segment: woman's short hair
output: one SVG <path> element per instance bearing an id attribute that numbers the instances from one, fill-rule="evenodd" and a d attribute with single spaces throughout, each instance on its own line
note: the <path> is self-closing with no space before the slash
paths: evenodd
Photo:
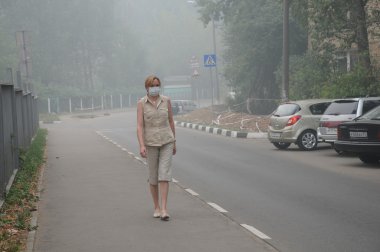
<path id="1" fill-rule="evenodd" d="M 161 82 L 160 80 L 157 76 L 153 75 L 151 75 L 147 77 L 145 81 L 145 89 L 147 89 L 152 85 L 154 80 L 158 80 L 158 81 L 161 86 Z"/>

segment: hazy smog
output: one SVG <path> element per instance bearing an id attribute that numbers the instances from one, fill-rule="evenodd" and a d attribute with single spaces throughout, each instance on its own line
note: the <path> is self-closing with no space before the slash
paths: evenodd
<path id="1" fill-rule="evenodd" d="M 2 11 L 5 16 L 2 24 L 4 28 L 3 33 L 5 42 L 9 42 L 9 51 L 4 52 L 16 56 L 20 53 L 15 42 L 15 34 L 25 33 L 24 39 L 29 66 L 28 73 L 22 70 L 22 75 L 33 80 L 34 90 L 39 93 L 40 97 L 77 95 L 105 93 L 136 92 L 142 87 L 143 81 L 148 74 L 155 74 L 163 78 L 170 76 L 190 76 L 193 72 L 190 60 L 195 57 L 201 61 L 204 54 L 213 53 L 213 35 L 210 26 L 206 27 L 201 21 L 194 1 L 186 1 L 170 0 L 166 1 L 144 0 L 139 1 L 125 0 L 115 0 L 45 1 L 32 2 L 26 1 L 5 1 L 1 2 Z M 14 66 L 18 67 L 18 62 L 13 61 Z M 198 72 L 203 70 L 198 68 Z"/>
<path id="2" fill-rule="evenodd" d="M 77 0 L 0 0 L 0 251 L 97 252 L 195 252 L 279 252 L 305 252 L 380 252 L 380 0 Z"/>

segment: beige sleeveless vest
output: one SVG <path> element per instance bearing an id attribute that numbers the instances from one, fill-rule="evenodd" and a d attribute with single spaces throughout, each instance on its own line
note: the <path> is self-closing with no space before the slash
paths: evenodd
<path id="1" fill-rule="evenodd" d="M 141 101 L 143 105 L 144 121 L 144 141 L 145 145 L 150 146 L 161 146 L 168 143 L 176 141 L 175 140 L 173 133 L 170 127 L 168 113 L 168 98 L 160 95 L 157 100 L 157 104 L 156 107 L 149 101 L 147 96 L 143 97 Z"/>

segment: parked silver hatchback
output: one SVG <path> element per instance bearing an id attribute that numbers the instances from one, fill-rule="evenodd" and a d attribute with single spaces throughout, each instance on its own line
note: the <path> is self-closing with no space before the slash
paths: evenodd
<path id="1" fill-rule="evenodd" d="M 287 149 L 292 143 L 297 144 L 300 149 L 305 150 L 312 150 L 316 149 L 318 143 L 317 136 L 317 128 L 319 125 L 320 118 L 326 109 L 330 104 L 332 100 L 326 99 L 315 99 L 311 100 L 303 100 L 291 102 L 287 102 L 279 105 L 277 109 L 271 114 L 268 130 L 268 140 L 279 149 Z"/>

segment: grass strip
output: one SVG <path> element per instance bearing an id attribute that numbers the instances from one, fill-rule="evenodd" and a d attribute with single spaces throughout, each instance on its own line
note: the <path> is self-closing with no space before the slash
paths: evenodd
<path id="1" fill-rule="evenodd" d="M 41 165 L 45 162 L 44 155 L 46 143 L 47 129 L 39 129 L 34 140 L 29 148 L 26 152 L 21 151 L 20 156 L 20 168 L 18 172 L 2 207 L 0 211 L 0 251 L 15 252 L 24 250 L 28 234 L 29 231 L 37 228 L 30 225 L 31 216 L 33 211 L 36 211 L 38 199 L 37 193 L 38 187 L 39 172 Z"/>
<path id="2" fill-rule="evenodd" d="M 56 114 L 51 114 L 41 113 L 39 116 L 39 120 L 42 121 L 42 122 L 47 124 L 48 123 L 54 123 L 56 121 L 60 121 L 60 119 L 58 115 Z"/>

